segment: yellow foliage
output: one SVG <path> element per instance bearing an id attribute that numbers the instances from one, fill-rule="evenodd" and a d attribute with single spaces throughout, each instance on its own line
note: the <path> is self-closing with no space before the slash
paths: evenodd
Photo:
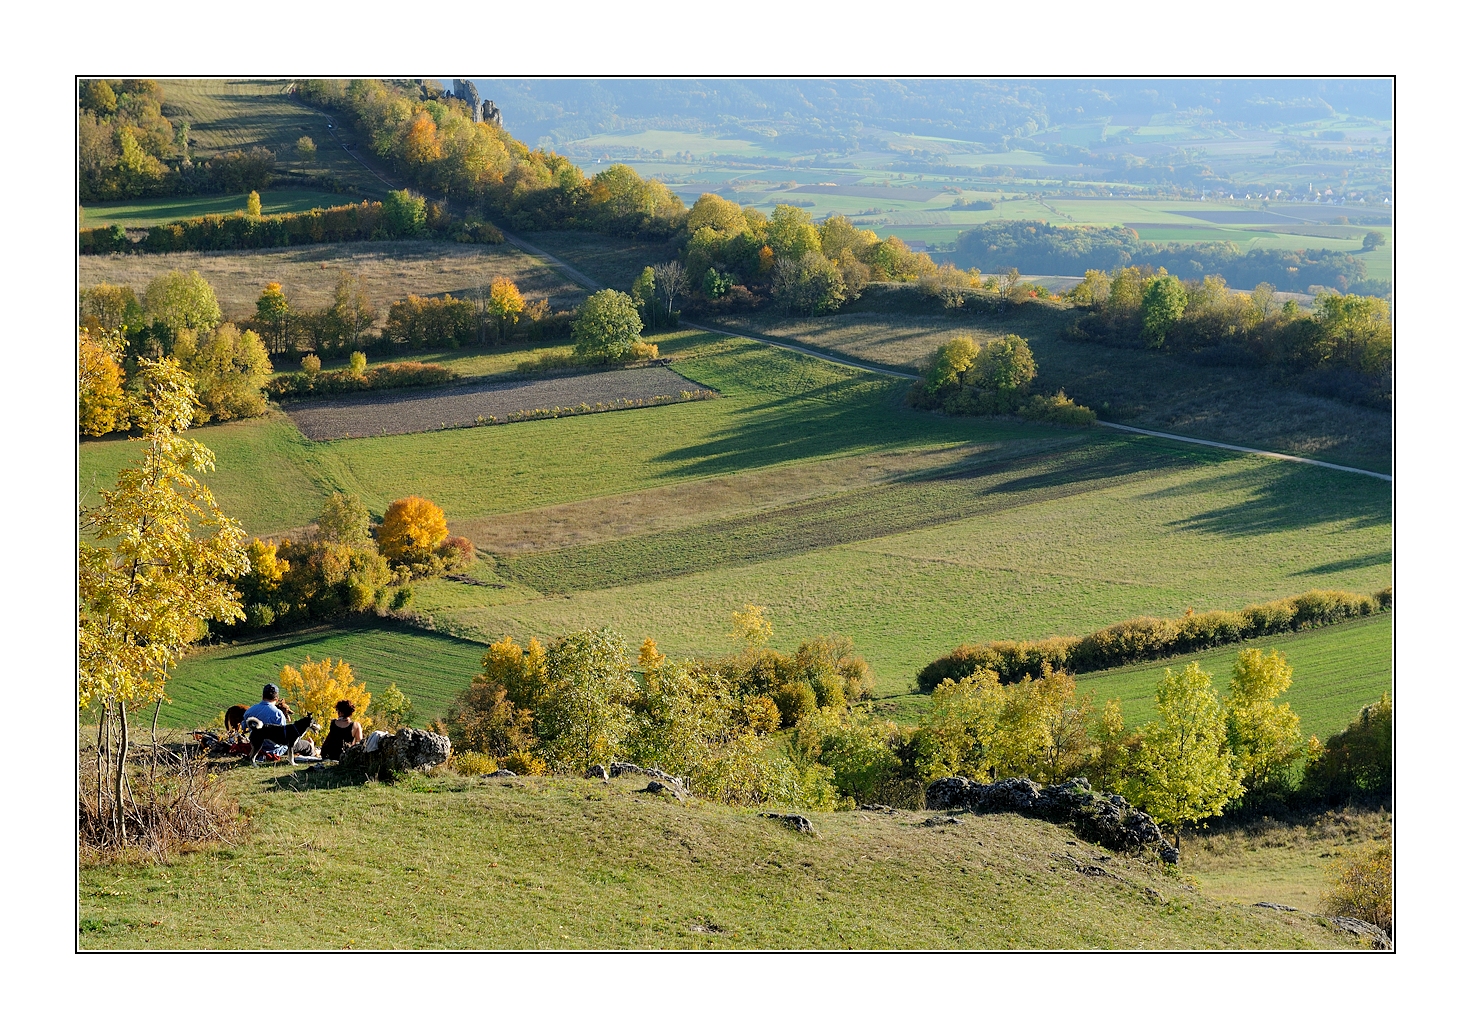
<path id="1" fill-rule="evenodd" d="M 367 713 L 372 699 L 364 683 L 355 680 L 351 667 L 345 661 L 327 659 L 314 663 L 307 658 L 298 669 L 288 664 L 282 668 L 280 679 L 281 692 L 298 717 L 309 715 L 321 726 L 320 736 L 324 738 L 329 722 L 337 717 L 335 707 L 339 700 L 348 700 L 355 705 L 354 719 L 360 723 L 365 733 L 371 730 L 373 722 Z"/>
<path id="2" fill-rule="evenodd" d="M 638 661 L 640 668 L 647 673 L 658 670 L 664 664 L 666 659 L 664 655 L 658 652 L 655 641 L 650 637 L 646 637 L 641 646 Z"/>
<path id="3" fill-rule="evenodd" d="M 1369 853 L 1347 861 L 1335 862 L 1331 869 L 1334 879 L 1323 899 L 1323 910 L 1330 915 L 1356 918 L 1376 925 L 1388 932 L 1393 932 L 1393 873 L 1391 848 L 1385 843 Z"/>
<path id="4" fill-rule="evenodd" d="M 732 613 L 733 628 L 730 635 L 734 640 L 745 641 L 752 649 L 759 649 L 769 640 L 773 633 L 773 627 L 771 621 L 765 618 L 766 608 L 747 603 L 742 610 Z"/>
<path id="5" fill-rule="evenodd" d="M 78 377 L 78 416 L 80 434 L 87 436 L 100 436 L 112 431 L 126 429 L 129 424 L 127 399 L 122 387 L 123 372 L 118 359 L 121 353 L 120 333 L 108 332 L 95 339 L 84 329 L 79 332 Z"/>
<path id="6" fill-rule="evenodd" d="M 519 775 L 539 776 L 545 773 L 548 763 L 526 751 L 520 751 L 511 754 L 502 761 L 503 767 Z"/>
<path id="7" fill-rule="evenodd" d="M 650 343 L 644 341 L 640 341 L 633 344 L 630 353 L 630 357 L 635 360 L 654 360 L 658 358 L 658 348 L 656 344 Z"/>
<path id="8" fill-rule="evenodd" d="M 472 751 L 455 753 L 452 759 L 452 768 L 461 775 L 469 776 L 482 775 L 495 772 L 498 768 L 498 764 L 492 756 Z"/>
<path id="9" fill-rule="evenodd" d="M 405 563 L 431 560 L 434 550 L 448 535 L 444 511 L 428 500 L 415 495 L 392 502 L 378 531 L 378 544 L 380 552 L 391 562 Z"/>
<path id="10" fill-rule="evenodd" d="M 757 736 L 768 734 L 780 728 L 782 716 L 772 697 L 761 695 L 748 697 L 742 703 L 742 714 L 747 724 Z"/>

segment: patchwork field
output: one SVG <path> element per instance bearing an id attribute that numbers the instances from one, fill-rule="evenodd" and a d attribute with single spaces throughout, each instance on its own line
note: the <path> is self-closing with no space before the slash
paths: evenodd
<path id="1" fill-rule="evenodd" d="M 329 307 L 342 270 L 361 277 L 382 321 L 390 304 L 409 295 L 436 296 L 486 284 L 498 277 L 511 277 L 528 301 L 548 299 L 554 308 L 576 307 L 586 293 L 543 263 L 507 245 L 485 246 L 413 240 L 332 244 L 251 251 L 149 255 L 84 255 L 79 258 L 79 285 L 85 287 L 104 282 L 131 287 L 140 297 L 151 279 L 172 271 L 198 271 L 212 284 L 226 318 L 253 318 L 256 301 L 267 282 L 280 282 L 289 301 L 298 308 L 317 309 Z"/>
<path id="2" fill-rule="evenodd" d="M 315 441 L 423 432 L 503 421 L 518 413 L 586 406 L 630 407 L 649 402 L 677 402 L 702 388 L 666 367 L 656 366 L 510 383 L 483 382 L 426 391 L 416 390 L 319 399 L 285 405 L 286 413 L 308 439 Z"/>
<path id="3" fill-rule="evenodd" d="M 226 215 L 245 211 L 246 195 L 227 196 L 209 195 L 204 196 L 152 198 L 108 203 L 95 203 L 84 206 L 84 228 L 118 224 L 128 227 L 142 227 L 211 215 Z M 269 215 L 300 212 L 359 202 L 367 198 L 363 196 L 306 190 L 274 189 L 262 191 L 260 195 L 262 215 Z"/>
<path id="4" fill-rule="evenodd" d="M 729 612 L 748 602 L 769 606 L 781 648 L 824 631 L 849 634 L 875 668 L 882 707 L 910 721 L 927 701 L 909 692 L 917 668 L 960 642 L 1082 632 L 1137 614 L 1176 615 L 1185 609 L 1232 608 L 1321 586 L 1372 592 L 1390 582 L 1390 485 L 1363 477 L 1103 431 L 1067 431 L 1006 421 L 951 419 L 914 412 L 901 404 L 902 382 L 753 343 L 686 331 L 657 338 L 685 376 L 722 392 L 717 400 L 567 419 L 323 443 L 310 443 L 284 418 L 201 429 L 195 435 L 218 451 L 219 469 L 208 478 L 221 502 L 254 533 L 275 532 L 307 524 L 332 488 L 357 492 L 376 513 L 397 497 L 416 493 L 435 500 L 484 553 L 471 575 L 500 589 L 442 580 L 420 585 L 413 605 L 444 630 L 483 641 L 509 633 L 521 639 L 607 623 L 634 640 L 653 634 L 667 653 L 697 657 L 726 651 Z M 82 445 L 82 483 L 105 482 L 136 447 L 125 440 Z"/>

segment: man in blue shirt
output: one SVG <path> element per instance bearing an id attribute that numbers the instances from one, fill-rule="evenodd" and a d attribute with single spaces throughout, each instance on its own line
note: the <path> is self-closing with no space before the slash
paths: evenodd
<path id="1" fill-rule="evenodd" d="M 287 714 L 277 705 L 278 693 L 278 686 L 268 683 L 263 688 L 261 701 L 248 709 L 243 717 L 248 719 L 253 717 L 259 719 L 263 725 L 278 725 L 283 726 L 288 724 Z"/>

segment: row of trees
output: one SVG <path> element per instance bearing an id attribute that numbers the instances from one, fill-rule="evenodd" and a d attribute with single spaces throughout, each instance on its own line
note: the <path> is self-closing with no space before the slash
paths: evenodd
<path id="1" fill-rule="evenodd" d="M 360 498 L 338 492 L 327 499 L 311 533 L 304 538 L 279 541 L 254 539 L 248 544 L 249 570 L 233 580 L 243 605 L 245 626 L 251 629 L 338 619 L 348 615 L 401 609 L 412 599 L 412 579 L 439 575 L 462 567 L 474 559 L 474 548 L 468 539 L 449 535 L 443 511 L 429 500 L 414 496 L 391 502 L 377 526 Z M 216 630 L 228 631 L 223 622 Z"/>
<path id="2" fill-rule="evenodd" d="M 1348 399 L 1364 393 L 1372 401 L 1387 405 L 1392 388 L 1393 332 L 1389 303 L 1377 297 L 1320 292 L 1311 311 L 1301 309 L 1293 299 L 1278 302 L 1274 285 L 1262 281 L 1250 295 L 1231 291 L 1222 277 L 1214 275 L 1183 281 L 1162 268 L 1130 265 L 1109 275 L 1092 268 L 1066 298 L 1088 312 L 1068 330 L 1076 338 L 1118 346 L 1140 346 L 1161 349 L 1207 364 L 1276 366 L 1299 373 L 1346 376 L 1360 387 Z"/>

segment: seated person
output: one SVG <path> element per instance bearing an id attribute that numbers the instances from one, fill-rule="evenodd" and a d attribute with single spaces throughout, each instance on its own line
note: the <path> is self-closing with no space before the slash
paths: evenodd
<path id="1" fill-rule="evenodd" d="M 322 758 L 328 760 L 340 760 L 345 747 L 362 742 L 362 726 L 351 718 L 355 711 L 353 702 L 343 699 L 335 705 L 338 717 L 330 723 L 327 737 L 322 746 Z"/>
<path id="2" fill-rule="evenodd" d="M 288 713 L 280 704 L 278 700 L 279 691 L 277 685 L 268 683 L 262 689 L 262 700 L 245 711 L 242 720 L 255 717 L 264 725 L 285 726 L 288 722 Z"/>

